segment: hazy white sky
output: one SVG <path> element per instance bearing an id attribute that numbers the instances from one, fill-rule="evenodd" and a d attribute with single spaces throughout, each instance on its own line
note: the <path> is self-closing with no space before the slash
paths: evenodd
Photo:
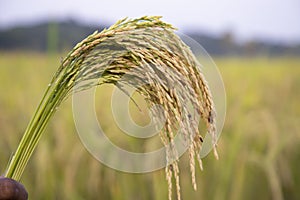
<path id="1" fill-rule="evenodd" d="M 0 28 L 22 23 L 29 23 L 33 21 L 40 21 L 46 18 L 60 19 L 73 17 L 72 18 L 95 24 L 112 23 L 119 19 L 127 16 L 132 17 L 138 17 L 144 15 L 162 15 L 164 20 L 183 30 L 192 29 L 202 30 L 211 33 L 218 33 L 226 31 L 232 31 L 241 38 L 264 38 L 282 41 L 287 41 L 291 43 L 296 41 L 300 42 L 300 0 L 201 0 L 150 0 L 146 1 L 142 0 L 124 0 L 122 1 L 112 0 L 27 0 L 0 0 Z"/>

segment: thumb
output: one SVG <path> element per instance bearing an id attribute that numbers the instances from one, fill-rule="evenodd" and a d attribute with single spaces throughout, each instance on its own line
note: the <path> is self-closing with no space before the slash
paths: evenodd
<path id="1" fill-rule="evenodd" d="M 28 198 L 28 194 L 24 186 L 18 182 L 12 179 L 3 177 L 0 177 L 0 200 L 27 200 Z"/>

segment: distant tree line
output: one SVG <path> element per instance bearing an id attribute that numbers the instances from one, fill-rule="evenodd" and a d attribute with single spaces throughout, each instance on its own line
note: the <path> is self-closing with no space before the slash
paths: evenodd
<path id="1" fill-rule="evenodd" d="M 21 50 L 47 52 L 60 52 L 69 50 L 80 41 L 90 34 L 97 30 L 101 31 L 106 26 L 104 25 L 99 27 L 83 25 L 71 20 L 60 22 L 46 22 L 31 26 L 17 27 L 4 30 L 0 30 L 0 51 L 17 51 Z M 276 43 L 268 41 L 249 41 L 241 44 L 236 42 L 234 37 L 230 32 L 217 36 L 213 36 L 196 31 L 190 31 L 185 33 L 203 46 L 210 55 L 231 56 L 237 55 L 242 56 L 248 56 L 267 55 L 271 56 L 292 55 L 300 56 L 300 44 L 290 45 Z"/>

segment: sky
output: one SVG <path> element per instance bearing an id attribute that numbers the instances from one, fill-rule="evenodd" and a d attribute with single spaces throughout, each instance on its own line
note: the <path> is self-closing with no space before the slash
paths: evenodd
<path id="1" fill-rule="evenodd" d="M 300 0 L 206 0 L 124 0 L 122 1 L 114 0 L 47 0 L 0 0 L 0 28 L 4 28 L 11 27 L 17 24 L 30 24 L 48 19 L 75 19 L 85 23 L 96 25 L 105 23 L 112 24 L 116 21 L 127 16 L 133 18 L 145 15 L 158 15 L 163 16 L 163 20 L 172 24 L 180 30 L 199 30 L 207 33 L 216 34 L 231 32 L 238 38 L 242 40 L 259 39 L 265 39 L 292 44 L 300 42 Z"/>

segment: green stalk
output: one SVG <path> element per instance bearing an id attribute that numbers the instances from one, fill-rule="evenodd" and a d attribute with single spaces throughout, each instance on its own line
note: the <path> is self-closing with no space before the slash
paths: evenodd
<path id="1" fill-rule="evenodd" d="M 54 114 L 58 103 L 59 103 L 59 95 L 50 90 L 51 87 L 48 87 L 40 103 L 35 112 L 33 117 L 30 122 L 21 140 L 19 145 L 8 166 L 5 176 L 19 181 L 24 170 L 34 150 L 35 149 L 43 131 L 48 123 L 50 119 Z M 53 99 L 53 101 L 50 100 Z"/>

